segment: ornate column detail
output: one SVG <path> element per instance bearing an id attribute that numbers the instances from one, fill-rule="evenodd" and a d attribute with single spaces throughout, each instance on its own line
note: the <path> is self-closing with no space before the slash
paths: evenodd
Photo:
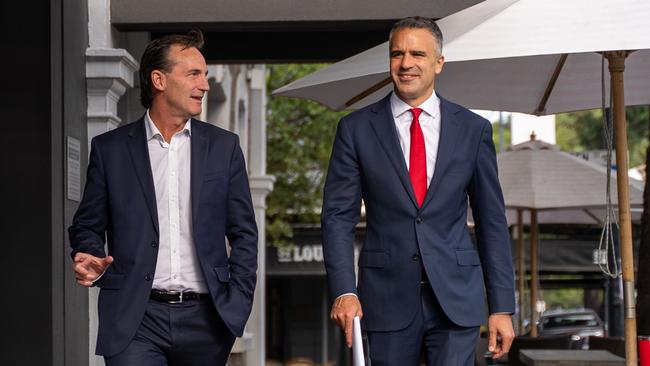
<path id="1" fill-rule="evenodd" d="M 133 87 L 134 81 L 134 74 L 138 67 L 138 63 L 125 49 L 107 48 L 87 48 L 86 53 L 86 70 L 88 107 L 87 111 L 88 125 L 88 144 L 93 137 L 117 127 L 121 121 L 117 112 L 117 104 L 121 96 L 126 92 L 127 88 Z"/>

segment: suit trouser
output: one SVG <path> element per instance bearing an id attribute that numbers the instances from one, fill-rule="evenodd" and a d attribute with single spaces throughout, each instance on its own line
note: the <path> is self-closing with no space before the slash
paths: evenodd
<path id="1" fill-rule="evenodd" d="M 370 358 L 373 366 L 411 366 L 420 365 L 423 353 L 427 366 L 474 366 L 474 353 L 479 334 L 479 327 L 461 327 L 450 321 L 441 308 L 429 284 L 425 282 L 422 286 L 421 297 L 422 305 L 410 325 L 400 331 L 386 332 L 367 332 Z"/>
<path id="2" fill-rule="evenodd" d="M 235 338 L 229 331 L 214 307 L 211 300 L 192 300 L 177 304 L 170 304 L 149 300 L 143 320 L 138 329 L 135 336 L 124 351 L 114 356 L 105 358 L 106 366 L 221 366 L 226 364 Z"/>

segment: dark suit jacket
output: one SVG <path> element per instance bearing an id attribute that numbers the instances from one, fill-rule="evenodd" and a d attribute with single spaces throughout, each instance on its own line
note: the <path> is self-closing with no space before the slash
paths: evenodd
<path id="1" fill-rule="evenodd" d="M 84 195 L 69 231 L 73 257 L 78 251 L 101 257 L 105 257 L 104 245 L 106 236 L 109 254 L 114 257 L 114 262 L 96 284 L 101 288 L 99 299 L 99 328 L 96 354 L 114 356 L 126 347 L 134 335 L 143 317 L 151 288 L 156 267 L 159 233 L 155 193 L 146 138 L 144 117 L 136 121 L 93 138 Z M 237 135 L 200 121 L 191 119 L 191 196 L 193 236 L 201 268 L 211 296 L 218 312 L 231 332 L 240 337 L 251 310 L 256 279 L 257 259 L 257 230 L 244 160 Z M 231 247 L 230 258 L 226 253 L 225 236 Z"/>
<path id="2" fill-rule="evenodd" d="M 322 216 L 324 254 L 331 297 L 335 298 L 344 293 L 358 293 L 364 313 L 364 327 L 370 331 L 396 331 L 409 325 L 421 305 L 420 294 L 423 265 L 440 305 L 450 320 L 461 326 L 478 326 L 485 321 L 484 297 L 486 293 L 490 312 L 514 312 L 514 278 L 502 192 L 499 184 L 491 123 L 462 107 L 440 98 L 441 122 L 440 140 L 434 174 L 422 207 L 418 209 L 391 110 L 390 101 L 387 97 L 378 102 L 344 117 L 338 127 L 325 186 Z M 367 229 L 359 259 L 358 288 L 355 279 L 353 256 L 353 232 L 359 218 L 361 198 L 365 204 Z M 473 245 L 466 223 L 468 199 L 471 204 L 476 225 L 477 246 Z"/>

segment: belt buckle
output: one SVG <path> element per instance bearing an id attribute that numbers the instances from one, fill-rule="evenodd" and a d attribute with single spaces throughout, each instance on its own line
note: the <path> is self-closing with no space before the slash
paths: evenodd
<path id="1" fill-rule="evenodd" d="M 170 295 L 178 295 L 178 300 L 172 300 L 168 301 L 168 303 L 173 304 L 179 304 L 183 302 L 183 291 L 178 291 L 173 290 L 166 292 Z"/>

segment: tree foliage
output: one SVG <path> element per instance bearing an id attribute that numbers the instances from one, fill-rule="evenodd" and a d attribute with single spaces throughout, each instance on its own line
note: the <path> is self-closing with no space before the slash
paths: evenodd
<path id="1" fill-rule="evenodd" d="M 274 189 L 267 199 L 267 241 L 272 245 L 281 246 L 288 243 L 293 236 L 292 225 L 318 223 L 322 201 L 322 191 L 337 123 L 346 112 L 334 112 L 317 103 L 302 99 L 271 96 L 271 92 L 276 89 L 317 70 L 326 65 L 320 64 L 286 64 L 267 66 L 267 140 L 268 147 L 267 166 L 268 173 L 276 177 Z"/>
<path id="2" fill-rule="evenodd" d="M 556 116 L 556 131 L 557 143 L 563 151 L 572 152 L 578 152 L 588 150 L 595 150 L 602 149 L 606 146 L 604 140 L 602 116 L 601 109 L 559 114 Z M 632 167 L 645 163 L 646 159 L 646 150 L 648 146 L 648 107 L 644 106 L 628 107 L 626 111 L 629 157 L 629 166 Z"/>
<path id="3" fill-rule="evenodd" d="M 500 129 L 499 120 L 492 122 L 492 127 L 493 133 L 492 135 L 497 154 L 503 150 L 507 149 L 511 144 L 511 128 L 510 130 L 511 123 L 509 118 L 504 121 L 502 128 L 503 130 L 503 141 L 500 142 L 499 129 Z"/>

